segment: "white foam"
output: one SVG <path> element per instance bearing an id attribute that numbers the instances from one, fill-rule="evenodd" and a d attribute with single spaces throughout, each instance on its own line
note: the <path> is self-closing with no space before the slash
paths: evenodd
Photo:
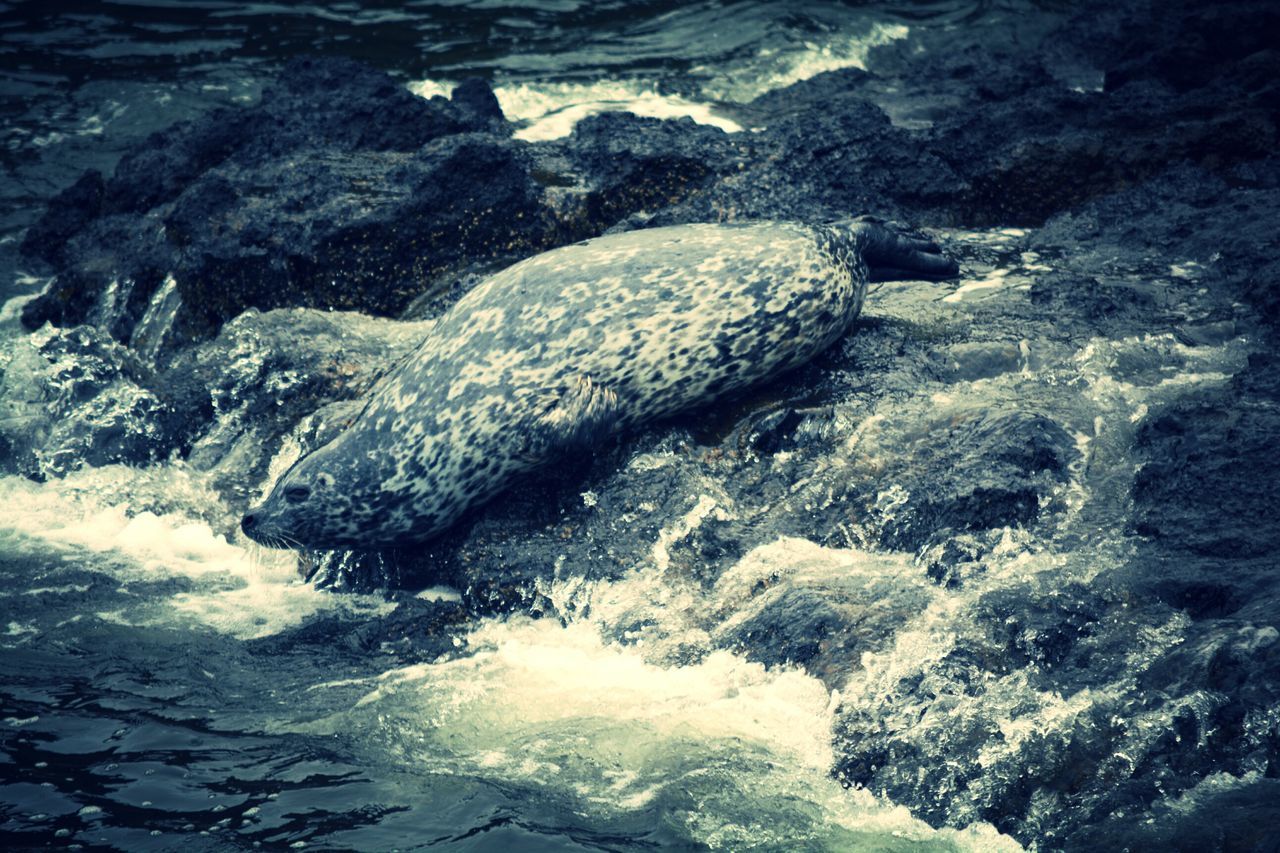
<path id="1" fill-rule="evenodd" d="M 651 552 L 653 561 L 661 573 L 666 571 L 670 564 L 669 548 L 686 537 L 694 530 L 699 527 L 712 512 L 717 509 L 717 501 L 709 495 L 702 494 L 698 497 L 695 506 L 673 524 L 663 529 L 653 547 Z M 730 517 L 724 509 L 717 514 L 723 519 Z"/>
<path id="2" fill-rule="evenodd" d="M 10 329 L 16 333 L 21 333 L 21 328 L 19 323 L 22 309 L 29 302 L 35 298 L 52 282 L 52 278 L 34 276 L 25 272 L 17 271 L 14 276 L 14 286 L 19 288 L 30 289 L 30 292 L 7 299 L 0 308 L 0 329 Z"/>
<path id="3" fill-rule="evenodd" d="M 741 126 L 727 117 L 717 114 L 711 105 L 690 100 L 681 96 L 660 93 L 651 82 L 628 80 L 603 80 L 590 83 L 526 83 L 495 86 L 494 90 L 505 117 L 523 126 L 515 134 L 516 138 L 528 141 L 548 140 L 568 136 L 578 122 L 591 115 L 612 111 L 628 112 L 641 116 L 669 119 L 688 117 L 701 124 L 717 127 L 727 132 L 741 132 Z M 424 97 L 449 94 L 453 84 L 446 81 L 422 80 L 410 85 L 410 90 Z"/>
<path id="4" fill-rule="evenodd" d="M 123 581 L 181 577 L 195 582 L 195 589 L 141 604 L 138 610 L 115 614 L 124 624 L 162 624 L 179 617 L 240 638 L 260 637 L 291 627 L 319 610 L 340 607 L 365 611 L 390 607 L 375 599 L 324 594 L 299 580 L 295 555 L 230 541 L 212 527 L 227 512 L 207 483 L 178 464 L 146 469 L 111 466 L 84 469 L 61 479 L 38 484 L 19 477 L 0 477 L 0 504 L 6 507 L 0 530 L 53 545 L 73 557 L 77 553 L 108 554 L 118 559 L 93 561 L 93 569 L 114 573 Z"/>
<path id="5" fill-rule="evenodd" d="M 39 294 L 33 293 L 7 299 L 0 308 L 0 328 L 10 328 L 16 331 L 20 328 L 19 325 L 21 313 L 24 306 Z"/>
<path id="6" fill-rule="evenodd" d="M 847 68 L 865 68 L 870 49 L 907 37 L 909 30 L 905 25 L 878 23 L 863 33 L 838 35 L 823 43 L 806 42 L 784 49 L 762 49 L 754 57 L 725 71 L 706 67 L 691 68 L 691 75 L 704 77 L 699 98 L 662 92 L 657 81 L 640 79 L 606 79 L 589 82 L 564 82 L 548 81 L 495 83 L 494 92 L 506 118 L 521 125 L 515 136 L 528 142 L 566 137 L 580 120 L 601 112 L 622 111 L 642 116 L 666 119 L 686 118 L 733 133 L 743 131 L 742 126 L 716 109 L 716 102 L 746 103 L 767 92 L 793 84 L 825 72 Z M 423 97 L 450 96 L 453 81 L 426 79 L 409 84 L 410 90 Z"/>
<path id="7" fill-rule="evenodd" d="M 821 839 L 837 847 L 855 836 L 885 834 L 902 839 L 946 839 L 972 849 L 1020 849 L 991 830 L 937 831 L 865 791 L 844 791 L 827 775 L 833 760 L 829 734 L 837 698 L 815 679 L 794 668 L 768 669 L 724 651 L 714 651 L 697 663 L 668 667 L 652 665 L 636 648 L 606 643 L 592 624 L 514 619 L 485 622 L 468 639 L 475 655 L 441 663 L 400 668 L 385 673 L 352 710 L 308 730 L 376 731 L 383 749 L 429 772 L 500 777 L 573 796 L 578 810 L 605 817 L 658 804 L 676 822 L 682 821 L 693 838 L 714 848 L 783 847 L 800 839 Z"/>
<path id="8" fill-rule="evenodd" d="M 417 593 L 414 597 L 422 600 L 429 601 L 461 602 L 461 593 L 456 588 L 445 586 L 432 586 L 424 589 Z"/>
<path id="9" fill-rule="evenodd" d="M 719 72 L 702 87 L 703 93 L 711 99 L 746 103 L 767 92 L 785 87 L 826 72 L 850 68 L 865 69 L 868 56 L 872 48 L 906 38 L 910 30 L 905 25 L 877 23 L 867 32 L 853 35 L 841 34 L 824 43 L 807 42 L 792 49 L 780 50 L 764 49 L 743 66 Z"/>

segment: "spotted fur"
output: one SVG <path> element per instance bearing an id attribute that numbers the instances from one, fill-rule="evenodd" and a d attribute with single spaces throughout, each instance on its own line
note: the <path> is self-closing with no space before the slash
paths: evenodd
<path id="1" fill-rule="evenodd" d="M 425 540 L 447 529 L 464 510 L 493 496 L 516 476 L 611 434 L 703 403 L 771 377 L 808 360 L 841 337 L 861 308 L 869 275 L 862 258 L 866 232 L 857 224 L 812 227 L 788 223 L 671 226 L 606 236 L 544 253 L 512 266 L 484 281 L 446 313 L 412 355 L 373 389 L 366 408 L 348 430 L 292 467 L 244 522 L 245 531 L 258 541 L 324 547 L 391 547 Z"/>

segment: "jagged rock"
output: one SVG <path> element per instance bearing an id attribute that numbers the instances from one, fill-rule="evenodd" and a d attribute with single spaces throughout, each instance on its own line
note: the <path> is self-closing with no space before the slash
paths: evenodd
<path id="1" fill-rule="evenodd" d="M 116 339 L 127 343 L 165 279 L 173 273 L 183 302 L 174 323 L 180 345 L 216 334 L 219 325 L 249 307 L 314 306 L 393 314 L 430 285 L 432 275 L 461 264 L 514 259 L 554 243 L 557 225 L 539 206 L 540 195 L 486 85 L 476 80 L 459 87 L 459 101 L 419 98 L 383 73 L 348 59 L 293 61 L 254 107 L 221 109 L 153 136 L 123 158 L 109 180 L 91 172 L 54 199 L 45 215 L 29 229 L 22 251 L 52 264 L 59 275 L 47 292 L 24 307 L 23 320 L 32 329 L 49 320 L 61 325 L 89 322 L 109 329 Z M 107 300 L 113 281 L 126 299 Z"/>
<path id="2" fill-rule="evenodd" d="M 1077 456 L 1072 438 L 1060 425 L 1039 414 L 1012 412 L 972 418 L 915 446 L 918 453 L 893 480 L 901 495 L 880 531 L 880 540 L 886 547 L 914 551 L 924 546 L 938 530 L 973 531 L 1028 524 L 1040 514 L 1042 499 L 1066 479 L 1068 464 Z"/>
<path id="3" fill-rule="evenodd" d="M 333 403 L 355 399 L 403 355 L 419 343 L 432 324 L 383 320 L 347 312 L 290 309 L 265 312 L 249 311 L 224 326 L 218 337 L 182 353 L 156 381 L 183 414 L 190 439 L 189 464 L 196 469 L 216 472 L 215 481 L 233 506 L 246 507 L 282 440 L 302 419 L 312 416 L 311 430 L 333 429 L 354 412 Z"/>
<path id="4" fill-rule="evenodd" d="M 580 121 L 567 139 L 538 146 L 541 163 L 538 176 L 553 188 L 564 187 L 552 195 L 562 217 L 582 234 L 594 234 L 635 214 L 645 217 L 645 225 L 653 214 L 694 195 L 726 175 L 737 173 L 751 155 L 751 143 L 716 128 L 697 124 L 690 119 L 662 120 L 623 113 L 603 113 Z"/>
<path id="5" fill-rule="evenodd" d="M 441 274 L 480 259 L 496 263 L 532 254 L 555 243 L 558 226 L 542 207 L 538 188 L 529 176 L 519 143 L 489 135 L 459 134 L 433 142 L 412 153 L 366 151 L 356 158 L 315 149 L 249 169 L 220 167 L 179 197 L 166 221 L 171 241 L 181 249 L 175 273 L 184 301 L 185 322 L 193 334 L 214 328 L 246 308 L 311 307 L 362 311 L 383 316 L 399 314 Z"/>
<path id="6" fill-rule="evenodd" d="M 63 474 L 81 467 L 117 463 L 142 464 L 164 458 L 183 447 L 183 416 L 168 397 L 155 389 L 151 373 L 134 354 L 95 328 L 82 326 L 63 330 L 48 329 L 10 342 L 0 359 L 0 451 L 6 470 L 39 479 Z"/>
<path id="7" fill-rule="evenodd" d="M 275 84 L 265 90 L 259 103 L 245 109 L 225 108 L 150 137 L 140 149 L 125 156 L 106 185 L 106 210 L 117 213 L 142 213 L 175 198 L 208 171 L 226 162 L 245 168 L 263 165 L 300 151 L 326 150 L 331 152 L 390 151 L 411 152 L 440 137 L 470 131 L 489 130 L 492 116 L 477 116 L 472 105 L 477 99 L 469 83 L 462 106 L 440 97 L 426 99 L 418 97 L 384 73 L 354 60 L 301 58 L 286 64 Z"/>

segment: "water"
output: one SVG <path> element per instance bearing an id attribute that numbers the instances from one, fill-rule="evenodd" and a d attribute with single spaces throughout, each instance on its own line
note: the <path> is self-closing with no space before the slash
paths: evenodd
<path id="1" fill-rule="evenodd" d="M 165 849 L 176 843 L 292 845 L 371 849 L 438 845 L 469 849 L 644 849 L 652 848 L 968 849 L 1001 843 L 989 829 L 939 833 L 869 794 L 845 792 L 828 777 L 834 699 L 819 681 L 797 670 L 769 670 L 723 651 L 679 668 L 651 664 L 639 650 L 610 643 L 593 622 L 490 620 L 454 639 L 475 654 L 439 663 L 398 665 L 395 647 L 353 648 L 351 629 L 393 607 L 379 597 L 328 595 L 299 580 L 290 561 L 231 545 L 189 514 L 217 504 L 179 465 L 142 471 L 118 467 L 89 469 L 42 487 L 11 476 L 0 481 L 9 530 L 2 534 L 6 618 L 4 708 L 4 830 L 15 845 L 37 845 L 62 837 L 92 846 Z M 595 593 L 638 606 L 656 578 L 643 568 L 634 579 Z M 309 619 L 315 635 L 272 639 Z"/>
<path id="2" fill-rule="evenodd" d="M 522 849 L 1016 850 L 990 823 L 1022 779 L 1069 776 L 1070 748 L 1086 731 L 1113 762 L 1137 762 L 1185 711 L 1216 700 L 1194 693 L 1138 707 L 1144 671 L 1192 636 L 1186 615 L 1109 602 L 1086 682 L 1054 681 L 1047 639 L 997 616 L 1002 596 L 1057 606 L 1124 567 L 1135 546 L 1129 519 L 1134 466 L 1129 449 L 1148 412 L 1183 393 L 1227 384 L 1256 345 L 1242 334 L 1192 348 L 1165 331 L 1115 337 L 1048 335 L 1042 322 L 1007 334 L 1000 314 L 1021 311 L 1036 275 L 1071 260 L 1033 253 L 1025 230 L 949 233 L 966 254 L 965 278 L 956 284 L 886 283 L 873 294 L 867 311 L 906 339 L 946 341 L 957 328 L 996 330 L 989 341 L 949 347 L 929 377 L 866 357 L 862 368 L 911 393 L 836 401 L 814 454 L 781 452 L 760 463 L 788 473 L 790 492 L 754 496 L 710 475 L 671 446 L 645 447 L 623 463 L 625 472 L 672 472 L 662 489 L 624 514 L 582 494 L 595 528 L 653 528 L 647 552 L 632 556 L 615 580 L 587 581 L 567 557 L 539 586 L 538 605 L 508 617 L 469 620 L 452 588 L 386 595 L 331 594 L 299 579 L 295 558 L 245 543 L 208 473 L 176 459 L 141 468 L 77 465 L 93 448 L 47 462 L 45 482 L 0 476 L 0 836 L 9 848 L 74 845 L 94 849 Z M 319 3 L 301 6 L 211 2 L 2 3 L 5 172 L 0 208 L 0 366 L 10 387 L 21 383 L 28 409 L 0 412 L 11 423 L 58 402 L 33 353 L 51 334 L 22 332 L 14 308 L 45 281 L 13 256 L 18 237 L 45 199 L 88 167 L 107 169 L 139 137 L 216 106 L 251 102 L 285 58 L 312 52 L 352 55 L 385 68 L 425 95 L 473 73 L 489 77 L 524 139 L 555 138 L 586 113 L 620 106 L 656 116 L 684 115 L 740 133 L 731 105 L 821 71 L 866 63 L 869 48 L 922 28 L 987 23 L 1031 8 L 1022 3 Z M 945 583 L 927 575 L 928 557 L 881 548 L 884 535 L 907 524 L 909 468 L 945 432 L 992 413 L 1043 413 L 1068 433 L 1076 456 L 1038 524 L 1001 530 Z M 806 669 L 753 663 L 734 651 L 732 638 L 797 590 L 859 617 L 859 643 L 819 649 Z M 764 518 L 778 533 L 717 573 L 703 572 L 691 544 L 708 528 Z M 818 543 L 787 531 L 838 504 L 848 483 L 878 482 L 876 505 Z M 135 349 L 155 353 L 170 309 L 163 288 L 135 332 Z M 1220 774 L 1160 802 L 1173 810 L 1254 780 Z M 1158 258 L 1133 274 L 1164 286 L 1197 274 L 1186 258 Z M 1049 827 L 1071 803 L 1047 784 L 1030 810 Z M 1026 658 L 1001 670 L 981 660 L 1005 654 L 1005 626 Z M 420 613 L 444 633 L 423 639 L 396 612 Z M 1268 649 L 1274 628 L 1223 639 Z M 857 334 L 836 359 L 860 357 Z M 250 349 L 236 369 L 262 367 Z M 275 470 L 298 451 L 280 448 Z M 1100 734 L 1097 719 L 1124 719 Z"/>

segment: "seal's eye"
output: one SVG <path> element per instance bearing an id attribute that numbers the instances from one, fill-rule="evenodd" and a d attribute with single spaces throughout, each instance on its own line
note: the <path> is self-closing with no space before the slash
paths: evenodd
<path id="1" fill-rule="evenodd" d="M 310 489 L 305 486 L 290 486 L 284 490 L 284 496 L 287 502 L 294 504 L 305 502 L 310 497 Z"/>

